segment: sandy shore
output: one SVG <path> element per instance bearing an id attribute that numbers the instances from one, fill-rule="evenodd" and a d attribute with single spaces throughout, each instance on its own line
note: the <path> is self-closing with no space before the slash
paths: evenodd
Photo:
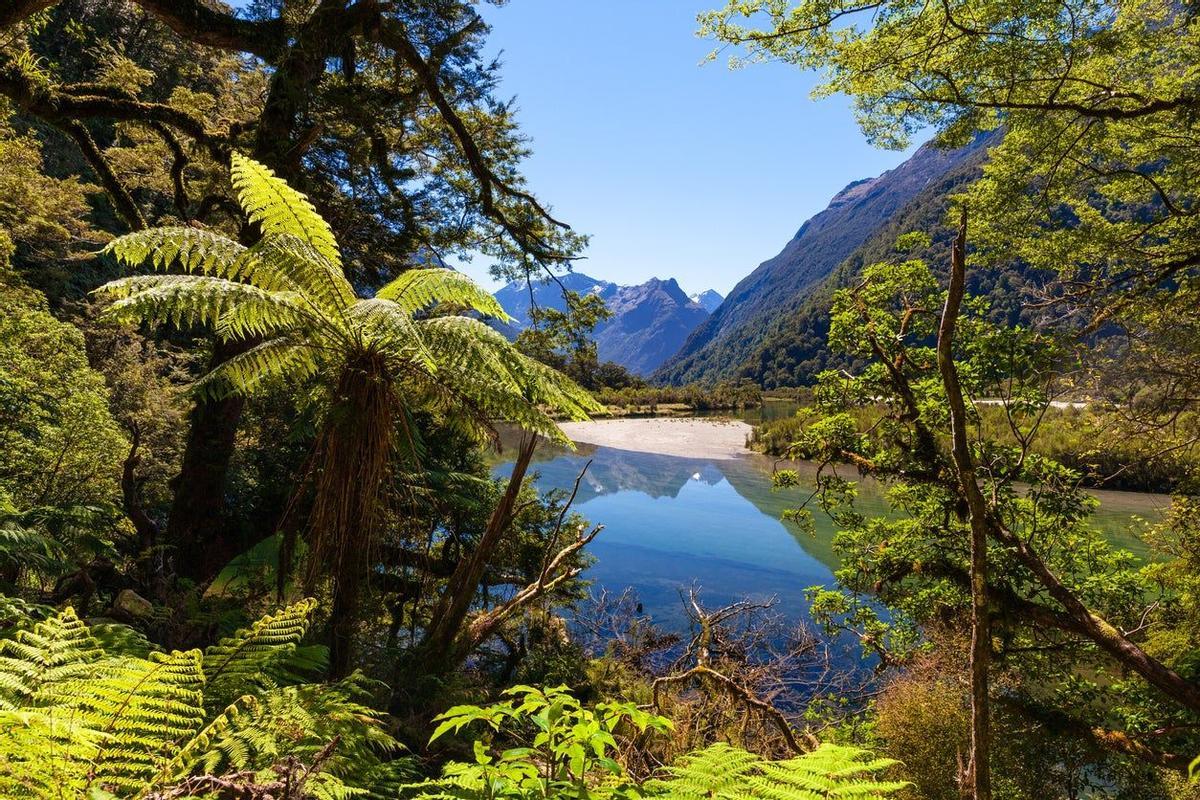
<path id="1" fill-rule="evenodd" d="M 734 458 L 746 452 L 745 441 L 752 428 L 741 420 L 681 418 L 621 418 L 616 419 L 563 423 L 559 426 L 569 438 L 577 442 L 631 451 L 717 460 Z"/>

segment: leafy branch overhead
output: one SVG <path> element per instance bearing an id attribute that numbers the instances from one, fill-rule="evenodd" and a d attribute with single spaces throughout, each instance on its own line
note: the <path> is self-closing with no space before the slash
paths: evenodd
<path id="1" fill-rule="evenodd" d="M 186 47 L 230 58 L 215 68 L 235 74 L 267 74 L 264 96 L 247 98 L 236 118 L 215 120 L 174 98 L 142 98 L 137 86 L 56 79 L 19 47 L 0 50 L 0 89 L 22 112 L 68 135 L 93 170 L 127 228 L 142 229 L 153 221 L 132 175 L 126 174 L 94 133 L 96 126 L 116 123 L 143 127 L 170 153 L 170 195 L 179 219 L 206 221 L 215 210 L 227 210 L 221 191 L 205 193 L 204 164 L 224 165 L 230 153 L 243 148 L 293 180 L 304 176 L 331 206 L 358 187 L 383 196 L 362 205 L 372 233 L 400 243 L 399 261 L 423 247 L 461 246 L 464 233 L 424 205 L 447 189 L 470 203 L 469 239 L 510 261 L 529 257 L 545 264 L 563 264 L 575 257 L 580 240 L 524 187 L 516 165 L 524 153 L 505 105 L 490 98 L 490 71 L 477 52 L 488 27 L 469 4 L 452 4 L 435 12 L 391 3 L 324 3 L 251 18 L 196 0 L 176 3 L 140 0 L 127 13 L 155 21 Z M 35 29 L 56 0 L 23 0 L 6 4 L 0 16 L 0 28 L 20 31 L 22 24 Z M 332 152 L 355 174 L 351 177 L 325 157 Z M 427 190 L 423 192 L 412 179 L 419 170 Z M 387 230 L 402 217 L 404 230 Z M 316 164 L 320 174 L 304 174 Z"/>

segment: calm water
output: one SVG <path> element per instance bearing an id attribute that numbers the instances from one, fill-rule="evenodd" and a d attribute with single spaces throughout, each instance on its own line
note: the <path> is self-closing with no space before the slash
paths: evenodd
<path id="1" fill-rule="evenodd" d="M 576 499 L 574 510 L 605 529 L 588 549 L 598 560 L 586 576 L 614 594 L 633 586 L 650 615 L 667 627 L 684 627 L 680 591 L 699 586 L 708 607 L 718 606 L 745 597 L 777 599 L 780 612 L 799 618 L 806 614 L 805 588 L 830 584 L 837 559 L 830 545 L 835 531 L 831 522 L 817 511 L 815 537 L 799 533 L 779 520 L 782 510 L 796 503 L 800 491 L 772 492 L 770 476 L 774 460 L 752 454 L 730 460 L 671 457 L 582 444 L 576 452 L 544 451 L 533 468 L 540 489 L 569 489 L 587 462 L 591 461 Z M 1101 507 L 1094 521 L 1114 541 L 1144 556 L 1146 548 L 1132 531 L 1134 517 L 1155 518 L 1169 501 L 1165 496 L 1100 491 Z M 867 515 L 886 511 L 877 487 L 860 485 L 858 508 Z"/>

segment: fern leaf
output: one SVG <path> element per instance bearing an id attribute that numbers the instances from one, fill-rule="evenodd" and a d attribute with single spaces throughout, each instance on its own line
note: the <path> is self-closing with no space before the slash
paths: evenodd
<path id="1" fill-rule="evenodd" d="M 241 630 L 207 649 L 204 656 L 204 673 L 207 680 L 206 701 L 210 707 L 228 705 L 238 696 L 252 691 L 275 687 L 275 679 L 308 630 L 317 602 L 313 599 L 305 599 L 257 621 L 251 627 Z"/>
<path id="2" fill-rule="evenodd" d="M 342 313 L 358 299 L 353 288 L 345 276 L 340 265 L 328 259 L 325 254 L 304 238 L 288 233 L 278 233 L 271 236 L 266 236 L 248 250 L 239 269 L 250 282 L 265 280 L 265 276 L 295 288 L 323 314 L 333 316 Z"/>
<path id="3" fill-rule="evenodd" d="M 81 680 L 93 674 L 97 664 L 104 654 L 99 645 L 86 626 L 76 615 L 73 609 L 68 607 L 57 615 L 37 624 L 30 630 L 18 631 L 12 638 L 0 641 L 0 710 L 15 710 L 26 704 L 46 687 L 61 682 Z"/>
<path id="4" fill-rule="evenodd" d="M 114 300 L 104 312 L 105 318 L 124 323 L 170 324 L 180 327 L 218 324 L 227 314 L 230 318 L 224 331 L 232 338 L 253 335 L 283 325 L 299 324 L 307 319 L 306 311 L 294 294 L 283 292 L 269 292 L 248 284 L 207 276 L 175 275 L 150 275 L 119 279 L 105 284 L 92 292 L 100 298 Z"/>
<path id="5" fill-rule="evenodd" d="M 253 393 L 267 380 L 273 377 L 285 377 L 295 380 L 300 380 L 317 372 L 320 366 L 313 349 L 286 337 L 279 337 L 262 343 L 223 362 L 193 384 L 193 391 L 202 396 L 218 399 L 235 394 L 248 395 Z"/>
<path id="6" fill-rule="evenodd" d="M 383 354 L 401 365 L 415 365 L 431 373 L 436 370 L 434 358 L 424 344 L 421 332 L 409 313 L 393 301 L 374 298 L 357 302 L 350 310 L 350 317 L 356 324 L 364 345 Z"/>
<path id="7" fill-rule="evenodd" d="M 237 265 L 247 249 L 244 246 L 211 230 L 179 226 L 148 229 L 134 232 L 112 240 L 102 252 L 111 255 L 124 265 L 137 266 L 148 264 L 156 269 L 164 270 L 177 266 L 185 272 L 233 279 L 238 271 Z"/>
<path id="8" fill-rule="evenodd" d="M 234 151 L 231 157 L 231 181 L 238 195 L 239 203 L 251 221 L 258 223 L 265 238 L 288 233 L 306 241 L 332 265 L 341 269 L 340 253 L 330 226 L 318 213 L 306 196 L 292 188 L 267 167 Z"/>
<path id="9" fill-rule="evenodd" d="M 377 292 L 376 298 L 394 301 L 412 316 L 440 304 L 459 307 L 507 322 L 512 320 L 497 300 L 467 276 L 453 269 L 441 268 L 425 268 L 406 271 Z"/>
<path id="10" fill-rule="evenodd" d="M 138 789 L 172 757 L 179 742 L 188 740 L 203 724 L 203 677 L 200 651 L 152 653 L 149 658 L 117 658 L 101 661 L 95 674 L 85 681 L 58 682 L 41 691 L 36 699 L 38 706 L 54 708 L 83 720 L 90 729 L 100 732 L 104 737 L 91 761 L 98 785 L 118 787 L 128 790 Z"/>
<path id="11" fill-rule="evenodd" d="M 874 757 L 858 748 L 826 744 L 809 753 L 788 760 L 768 761 L 740 749 L 720 743 L 687 755 L 665 770 L 666 778 L 647 783 L 648 794 L 682 800 L 708 800 L 713 797 L 728 800 L 883 800 L 910 786 L 908 782 L 879 780 L 876 775 L 897 765 L 895 760 Z"/>

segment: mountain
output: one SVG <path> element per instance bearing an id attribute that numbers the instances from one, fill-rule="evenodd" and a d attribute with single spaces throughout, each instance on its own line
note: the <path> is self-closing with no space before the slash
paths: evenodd
<path id="1" fill-rule="evenodd" d="M 948 151 L 926 144 L 899 166 L 875 178 L 852 182 L 833 197 L 828 207 L 804 223 L 778 255 L 760 264 L 750 275 L 738 283 L 708 320 L 694 331 L 677 354 L 670 358 L 653 376 L 660 382 L 675 384 L 746 376 L 756 378 L 768 386 L 789 385 L 800 376 L 808 376 L 808 370 L 778 360 L 771 344 L 781 331 L 797 323 L 795 316 L 812 296 L 830 291 L 825 284 L 831 275 L 917 200 L 944 209 L 945 190 L 940 187 L 947 177 L 974 174 L 986 153 L 988 137 L 982 137 L 964 148 Z M 820 320 L 805 319 L 805 334 L 824 345 L 824 332 L 813 328 Z M 771 365 L 771 375 L 761 365 L 765 362 Z"/>
<path id="2" fill-rule="evenodd" d="M 511 324 L 494 323 L 495 327 L 511 339 L 516 337 L 530 322 L 533 303 L 540 307 L 564 311 L 566 307 L 562 291 L 567 290 L 581 294 L 598 294 L 608 300 L 620 287 L 613 283 L 596 279 L 581 273 L 571 272 L 552 280 L 548 279 L 532 284 L 532 298 L 530 286 L 524 281 L 513 281 L 495 292 L 494 296 L 509 315 L 515 319 Z"/>
<path id="3" fill-rule="evenodd" d="M 711 289 L 689 296 L 689 300 L 701 306 L 711 314 L 720 306 L 724 298 L 717 292 Z"/>
<path id="4" fill-rule="evenodd" d="M 654 278 L 644 284 L 619 288 L 606 302 L 614 316 L 597 327 L 595 335 L 600 361 L 613 361 L 640 375 L 648 375 L 679 350 L 690 334 L 709 317 L 706 308 L 688 298 L 674 278 L 665 280 Z"/>
<path id="5" fill-rule="evenodd" d="M 612 317 L 599 325 L 594 333 L 600 361 L 613 361 L 640 375 L 648 375 L 679 349 L 690 334 L 708 318 L 708 311 L 686 295 L 675 280 L 654 278 L 639 286 L 623 286 L 579 273 L 570 273 L 558 279 L 533 284 L 531 302 L 530 287 L 522 281 L 510 283 L 495 293 L 496 298 L 515 321 L 508 325 L 495 326 L 512 339 L 528 325 L 533 302 L 542 307 L 566 310 L 562 290 L 600 295 L 613 313 Z"/>

